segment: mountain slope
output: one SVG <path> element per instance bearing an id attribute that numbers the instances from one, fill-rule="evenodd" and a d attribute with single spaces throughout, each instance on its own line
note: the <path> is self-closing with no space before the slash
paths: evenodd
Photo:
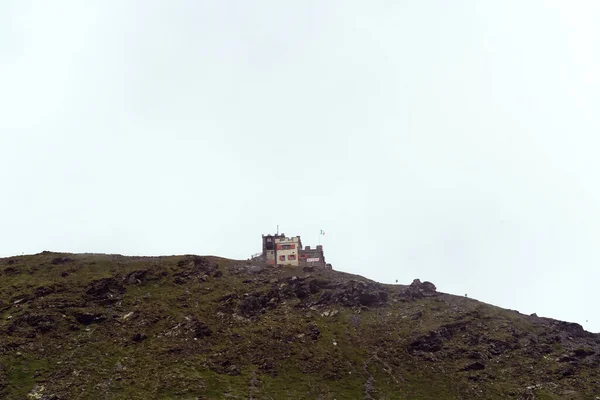
<path id="1" fill-rule="evenodd" d="M 524 315 L 469 299 L 437 292 L 432 284 L 415 281 L 410 286 L 379 284 L 358 276 L 316 268 L 278 268 L 213 257 L 185 256 L 159 257 L 127 257 L 111 255 L 45 253 L 0 259 L 0 397 L 10 399 L 173 399 L 444 399 L 600 399 L 600 335 L 588 333 L 576 324 Z"/>

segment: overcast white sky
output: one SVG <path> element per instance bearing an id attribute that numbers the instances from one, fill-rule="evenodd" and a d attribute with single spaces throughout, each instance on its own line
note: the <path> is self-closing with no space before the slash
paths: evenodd
<path id="1" fill-rule="evenodd" d="M 242 259 L 261 250 L 260 234 L 274 232 L 278 223 L 287 235 L 301 235 L 305 244 L 315 245 L 322 228 L 327 260 L 338 270 L 360 274 L 377 281 L 409 283 L 414 277 L 434 282 L 441 291 L 472 297 L 503 307 L 576 322 L 593 331 L 600 331 L 598 285 L 600 278 L 600 161 L 596 154 L 600 148 L 600 1 L 349 1 L 240 1 L 2 0 L 0 6 L 0 256 L 53 251 L 119 253 L 129 255 L 210 254 Z"/>

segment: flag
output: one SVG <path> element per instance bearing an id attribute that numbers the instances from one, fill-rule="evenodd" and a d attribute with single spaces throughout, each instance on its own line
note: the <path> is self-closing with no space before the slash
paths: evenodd
<path id="1" fill-rule="evenodd" d="M 325 231 L 321 230 L 320 231 L 320 235 L 325 235 Z"/>

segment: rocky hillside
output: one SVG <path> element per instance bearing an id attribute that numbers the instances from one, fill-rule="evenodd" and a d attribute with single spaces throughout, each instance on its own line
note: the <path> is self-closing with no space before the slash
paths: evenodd
<path id="1" fill-rule="evenodd" d="M 384 285 L 363 278 L 334 271 L 309 268 L 277 268 L 212 257 L 186 256 L 160 257 L 132 257 L 46 253 L 0 259 L 0 397 L 4 399 L 432 399 L 600 399 L 600 335 L 588 333 L 578 325 L 506 310 L 473 300 L 437 292 L 433 284 L 416 280 L 410 285 Z"/>

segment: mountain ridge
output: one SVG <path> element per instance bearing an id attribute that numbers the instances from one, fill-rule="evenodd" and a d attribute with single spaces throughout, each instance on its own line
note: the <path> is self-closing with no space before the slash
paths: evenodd
<path id="1" fill-rule="evenodd" d="M 193 255 L 151 257 L 43 252 L 35 255 L 0 258 L 0 395 L 7 399 L 138 398 L 368 399 L 600 399 L 600 335 L 585 331 L 579 324 L 522 314 L 467 298 L 438 292 L 432 283 L 415 280 L 409 285 L 381 284 L 357 275 L 315 267 L 276 267 L 254 262 Z"/>

